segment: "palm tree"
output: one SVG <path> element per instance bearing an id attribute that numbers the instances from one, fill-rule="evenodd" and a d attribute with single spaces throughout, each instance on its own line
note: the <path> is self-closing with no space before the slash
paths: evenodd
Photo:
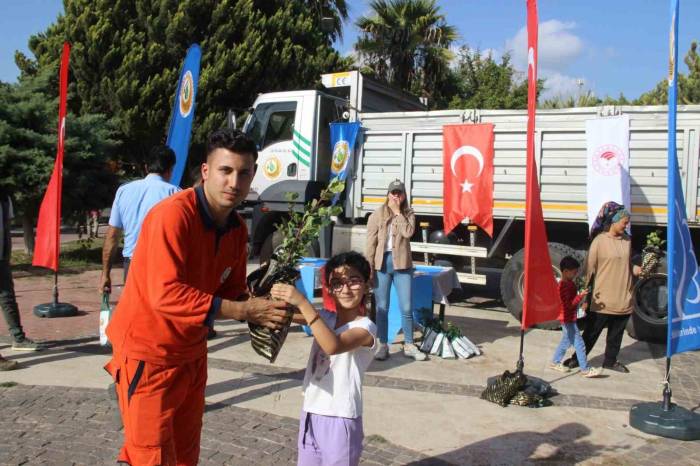
<path id="1" fill-rule="evenodd" d="M 448 48 L 458 37 L 455 27 L 446 24 L 445 16 L 441 14 L 435 0 L 373 0 L 370 5 L 374 15 L 360 17 L 355 23 L 362 33 L 355 45 L 361 61 L 370 68 L 375 76 L 406 91 L 419 91 L 426 97 L 432 95 L 441 76 L 445 73 L 453 54 Z"/>
<path id="2" fill-rule="evenodd" d="M 321 29 L 329 35 L 331 42 L 337 39 L 342 39 L 342 31 L 343 21 L 348 19 L 348 10 L 346 0 L 306 0 L 306 4 L 318 14 L 318 18 L 321 25 Z"/>

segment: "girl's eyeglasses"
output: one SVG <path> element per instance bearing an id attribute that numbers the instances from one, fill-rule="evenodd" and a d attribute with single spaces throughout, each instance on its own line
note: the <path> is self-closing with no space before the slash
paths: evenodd
<path id="1" fill-rule="evenodd" d="M 334 279 L 329 282 L 329 288 L 334 292 L 340 292 L 346 284 L 350 290 L 356 291 L 362 288 L 365 282 L 365 280 L 359 277 L 353 277 L 346 279 Z"/>

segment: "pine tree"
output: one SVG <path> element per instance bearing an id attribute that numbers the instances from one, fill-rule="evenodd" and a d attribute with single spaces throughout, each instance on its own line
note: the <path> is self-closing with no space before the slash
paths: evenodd
<path id="1" fill-rule="evenodd" d="M 17 84 L 0 83 L 0 191 L 8 193 L 12 196 L 16 213 L 22 220 L 26 250 L 31 252 L 33 248 L 33 232 L 39 207 L 52 172 L 56 155 L 58 108 L 58 69 L 48 67 L 34 76 L 23 75 Z M 117 182 L 115 171 L 108 163 L 117 146 L 114 126 L 104 115 L 90 114 L 79 116 L 69 113 L 66 118 L 66 138 L 64 148 L 64 183 L 62 211 L 64 222 L 84 217 L 85 211 L 110 205 Z"/>
<path id="2" fill-rule="evenodd" d="M 231 108 L 240 113 L 249 107 L 258 93 L 313 87 L 322 73 L 344 68 L 348 65 L 332 47 L 332 40 L 340 34 L 340 25 L 347 14 L 346 1 L 278 0 L 116 0 L 108 2 L 88 0 L 66 0 L 64 14 L 46 31 L 30 39 L 30 49 L 36 57 L 38 68 L 57 62 L 61 43 L 66 39 L 73 44 L 71 68 L 76 97 L 70 107 L 77 113 L 101 113 L 114 118 L 123 144 L 119 159 L 137 167 L 152 145 L 164 142 L 181 65 L 188 47 L 193 43 L 199 43 L 203 51 L 191 153 L 199 152 L 209 133 L 224 124 L 226 111 Z M 322 15 L 331 15 L 335 26 L 326 33 L 321 28 Z M 31 72 L 30 64 L 20 57 L 25 70 Z M 196 164 L 199 153 L 189 159 Z"/>

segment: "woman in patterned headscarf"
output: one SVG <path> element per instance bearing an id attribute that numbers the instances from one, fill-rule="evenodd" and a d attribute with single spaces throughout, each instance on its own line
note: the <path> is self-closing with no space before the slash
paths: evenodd
<path id="1" fill-rule="evenodd" d="M 603 367 L 617 372 L 628 373 L 628 368 L 617 360 L 626 324 L 633 310 L 632 291 L 633 277 L 639 274 L 640 270 L 638 266 L 633 266 L 631 262 L 631 242 L 626 230 L 630 221 L 630 214 L 623 206 L 614 202 L 608 202 L 602 206 L 591 230 L 591 242 L 586 261 L 586 282 L 593 285 L 588 318 L 582 335 L 588 354 L 595 344 L 603 329 L 607 328 L 605 355 Z M 573 357 L 564 362 L 571 367 L 577 367 L 577 359 Z"/>

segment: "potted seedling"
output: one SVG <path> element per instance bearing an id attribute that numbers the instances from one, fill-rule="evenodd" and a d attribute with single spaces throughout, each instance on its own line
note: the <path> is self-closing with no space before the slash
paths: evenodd
<path id="1" fill-rule="evenodd" d="M 321 229 L 331 223 L 331 217 L 339 215 L 342 211 L 342 206 L 330 205 L 332 199 L 344 190 L 344 182 L 334 178 L 320 194 L 318 199 L 314 199 L 306 204 L 303 212 L 294 211 L 294 201 L 298 198 L 298 193 L 288 193 L 286 197 L 289 204 L 289 213 L 287 218 L 275 227 L 282 235 L 282 242 L 274 251 L 269 262 L 265 264 L 248 276 L 248 285 L 253 296 L 270 298 L 270 290 L 274 284 L 281 283 L 294 285 L 299 277 L 297 264 L 320 233 Z M 288 333 L 295 307 L 287 306 L 287 319 L 282 329 L 274 330 L 252 323 L 248 324 L 253 348 L 259 354 L 273 363 L 279 353 Z"/>
<path id="2" fill-rule="evenodd" d="M 665 245 L 666 241 L 662 239 L 661 234 L 662 234 L 661 230 L 656 230 L 648 234 L 646 238 L 646 245 L 643 250 L 642 256 L 641 277 L 645 277 L 655 273 L 663 254 L 663 248 Z"/>

